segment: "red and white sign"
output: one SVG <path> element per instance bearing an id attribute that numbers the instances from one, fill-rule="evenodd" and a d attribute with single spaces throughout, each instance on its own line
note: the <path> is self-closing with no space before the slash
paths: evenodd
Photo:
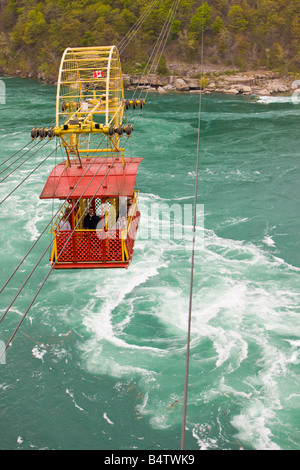
<path id="1" fill-rule="evenodd" d="M 104 72 L 102 71 L 94 71 L 93 74 L 94 78 L 100 78 L 104 77 Z"/>

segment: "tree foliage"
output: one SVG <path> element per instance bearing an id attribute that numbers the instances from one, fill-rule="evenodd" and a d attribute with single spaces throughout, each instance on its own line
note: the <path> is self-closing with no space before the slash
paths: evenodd
<path id="1" fill-rule="evenodd" d="M 165 50 L 165 58 L 158 68 L 166 74 L 168 61 L 186 62 L 197 60 L 201 46 L 202 32 L 204 33 L 204 48 L 206 61 L 242 68 L 264 67 L 272 69 L 291 70 L 298 70 L 300 65 L 300 17 L 299 0 L 201 0 L 181 0 L 178 9 Z M 17 68 L 35 75 L 41 72 L 55 78 L 63 49 L 70 46 L 89 46 L 118 44 L 137 21 L 149 5 L 151 0 L 0 0 L 0 68 L 12 74 Z M 150 53 L 162 29 L 174 0 L 159 0 L 155 7 L 124 53 L 123 60 L 127 66 L 133 66 L 138 62 L 147 61 Z"/>

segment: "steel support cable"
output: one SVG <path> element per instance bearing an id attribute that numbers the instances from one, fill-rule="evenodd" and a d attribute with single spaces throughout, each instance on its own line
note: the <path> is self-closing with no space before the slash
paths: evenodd
<path id="1" fill-rule="evenodd" d="M 153 0 L 144 11 L 140 17 L 137 21 L 131 28 L 128 32 L 122 39 L 118 45 L 118 49 L 120 53 L 121 54 L 125 49 L 129 43 L 137 33 L 140 28 L 149 15 L 152 10 L 157 2 L 157 0 Z"/>
<path id="2" fill-rule="evenodd" d="M 153 49 L 151 53 L 147 63 L 142 74 L 143 77 L 146 71 L 147 73 L 147 77 L 150 75 L 153 65 L 154 64 L 158 54 L 160 51 L 160 57 L 161 57 L 173 23 L 176 13 L 177 8 L 180 0 L 175 0 L 172 7 L 169 12 L 162 29 Z M 133 95 L 133 99 L 138 91 L 138 86 L 141 84 L 141 79 Z M 158 65 L 158 61 L 154 70 L 156 72 Z M 147 72 L 150 63 L 151 63 L 149 71 Z M 143 91 L 143 89 L 140 93 L 140 97 Z M 148 89 L 147 94 L 148 96 L 149 91 Z"/>
<path id="3" fill-rule="evenodd" d="M 124 50 L 127 46 L 127 45 L 132 39 L 141 26 L 142 25 L 152 9 L 153 9 L 154 5 L 157 1 L 158 0 L 153 0 L 146 8 L 140 16 L 136 22 L 130 29 L 127 33 L 121 40 L 118 44 L 118 47 L 117 45 L 119 51 Z"/>
<path id="4" fill-rule="evenodd" d="M 31 139 L 30 142 L 29 142 L 16 152 L 7 159 L 4 162 L 0 163 L 0 167 L 2 166 L 10 160 L 20 152 L 30 145 L 33 141 L 33 139 Z M 5 171 L 13 164 L 19 160 L 23 156 L 28 153 L 28 151 L 32 150 L 40 141 L 39 141 L 29 149 L 20 157 L 17 158 L 13 163 L 9 165 L 9 167 L 4 170 L 0 173 L 0 175 Z M 50 124 L 51 125 L 46 127 L 51 127 L 54 122 L 54 121 Z"/>
<path id="5" fill-rule="evenodd" d="M 10 157 L 0 164 L 0 168 L 2 166 L 10 160 L 20 152 L 30 145 L 32 142 L 32 140 L 23 147 L 17 151 L 17 152 L 10 156 Z M 26 151 L 23 156 L 28 152 Z M 2 173 L 1 171 L 0 175 Z"/>
<path id="6" fill-rule="evenodd" d="M 194 281 L 195 253 L 196 238 L 197 216 L 198 181 L 199 173 L 199 159 L 200 147 L 201 125 L 202 99 L 202 89 L 203 67 L 204 45 L 203 46 L 204 38 L 204 33 L 203 16 L 202 18 L 202 36 L 201 55 L 200 98 L 199 102 L 198 125 L 197 153 L 196 166 L 196 178 L 195 185 L 194 206 L 193 229 L 192 247 L 191 270 L 190 283 L 189 302 L 188 327 L 186 349 L 186 361 L 185 374 L 184 397 L 182 425 L 181 438 L 181 450 L 185 450 L 185 437 L 186 427 L 187 405 L 189 378 L 190 348 L 191 338 L 192 316 L 193 287 Z"/>
<path id="7" fill-rule="evenodd" d="M 0 172 L 0 175 L 6 171 L 10 169 L 9 168 L 17 162 L 23 157 L 30 151 L 31 151 L 39 144 L 41 143 L 39 142 L 38 142 L 34 145 L 24 153 L 11 163 L 10 164 L 9 166 L 4 169 Z M 13 172 L 14 171 L 10 172 L 13 173 Z"/>
<path id="8" fill-rule="evenodd" d="M 171 12 L 169 25 L 165 33 L 165 37 L 161 39 L 165 42 L 163 42 L 163 46 L 161 48 L 158 60 L 156 61 L 156 65 L 154 71 L 154 73 L 156 73 L 164 50 L 165 50 L 166 44 L 170 34 L 176 15 L 180 0 L 177 0 L 177 3 L 176 1 L 172 11 Z"/>
<path id="9" fill-rule="evenodd" d="M 32 154 L 21 163 L 13 170 L 0 181 L 0 183 L 4 182 L 7 178 L 23 165 L 25 163 L 30 159 L 39 151 L 44 147 L 46 146 L 49 141 L 46 141 L 45 144 L 40 147 Z"/>
<path id="10" fill-rule="evenodd" d="M 169 12 L 165 25 L 161 39 L 161 44 L 159 48 L 158 46 L 156 51 L 154 59 L 151 66 L 148 74 L 150 74 L 152 68 L 156 61 L 156 65 L 154 68 L 154 73 L 156 72 L 158 67 L 161 56 L 165 48 L 166 42 L 169 36 L 176 14 L 179 2 L 179 0 L 175 0 L 172 7 Z M 159 55 L 159 59 L 157 61 L 157 59 L 158 54 Z"/>
<path id="11" fill-rule="evenodd" d="M 31 146 L 31 148 L 29 149 L 20 156 L 17 158 L 7 167 L 0 172 L 0 175 L 6 171 L 13 165 L 23 157 L 30 151 L 32 151 L 39 143 L 40 145 L 40 141 L 38 141 L 38 142 L 34 144 L 36 145 Z"/>
<path id="12" fill-rule="evenodd" d="M 39 293 L 49 277 L 55 265 L 62 254 L 73 234 L 80 223 L 82 219 L 85 214 L 83 214 L 76 225 L 74 229 L 69 236 L 53 266 L 50 269 L 48 274 L 42 283 L 40 287 L 20 321 L 6 345 L 4 349 L 0 355 L 0 361 L 21 325 L 26 316 L 33 304 Z M 0 322 L 2 321 L 21 292 L 36 269 L 45 255 L 49 248 L 53 244 L 53 240 L 47 247 L 43 254 L 19 290 L 14 299 L 1 317 Z M 93 198 L 90 200 L 93 201 L 97 193 L 101 186 L 113 167 L 115 162 L 118 157 L 115 157 L 113 162 L 109 168 L 94 194 Z M 84 193 L 89 186 L 97 175 L 98 171 L 102 168 L 109 156 L 107 156 L 100 167 L 97 171 L 88 185 L 84 190 L 79 199 L 81 199 Z M 76 207 L 72 207 L 74 208 L 70 211 L 69 218 L 72 213 Z"/>
<path id="13" fill-rule="evenodd" d="M 134 98 L 137 93 L 138 87 L 140 86 L 141 80 L 147 70 L 149 65 L 152 60 L 153 54 L 154 56 L 154 61 L 157 55 L 157 51 L 159 51 L 161 47 L 164 36 L 165 37 L 167 29 L 167 26 L 169 22 L 169 18 L 171 18 L 175 3 L 179 1 L 180 0 L 175 0 L 171 10 L 169 12 L 162 29 L 153 49 L 152 50 L 149 58 L 142 74 L 139 82 L 133 94 L 132 99 L 134 99 Z M 134 110 L 133 110 L 130 115 L 129 120 L 130 120 L 134 112 Z M 139 116 L 138 116 L 135 121 L 136 124 L 136 122 Z M 151 64 L 150 69 L 151 71 L 152 65 L 152 64 Z M 148 72 L 147 77 L 148 77 L 150 72 Z M 149 92 L 149 89 L 146 95 L 147 96 Z M 141 96 L 142 91 L 139 95 Z M 162 50 L 161 55 L 163 51 L 164 50 Z"/>
<path id="14" fill-rule="evenodd" d="M 57 259 L 40 285 L 40 286 L 30 303 L 10 338 L 0 354 L 0 362 L 19 329 L 24 320 L 32 306 L 53 270 L 53 268 L 58 261 L 64 250 L 71 238 L 73 234 L 83 218 L 86 213 L 83 213 L 64 245 L 62 250 L 57 258 Z M 99 189 L 110 172 L 117 158 L 116 156 L 112 165 L 108 169 L 105 175 L 91 200 L 91 202 L 94 200 Z M 36 269 L 39 263 L 35 266 L 34 270 Z M 42 257 L 45 255 L 45 251 L 44 254 Z"/>
<path id="15" fill-rule="evenodd" d="M 42 166 L 43 163 L 51 157 L 54 152 L 56 152 L 58 147 L 56 147 L 48 156 L 39 163 L 35 169 L 30 172 L 12 191 L 1 201 L 0 202 L 0 206 L 19 188 L 31 175 L 41 166 Z"/>
<path id="16" fill-rule="evenodd" d="M 56 148 L 48 157 L 47 157 L 32 171 L 26 176 L 22 182 L 18 184 L 16 188 L 10 193 L 6 196 L 6 198 L 1 201 L 0 200 L 0 205 L 4 202 L 21 186 L 37 169 L 58 149 L 58 144 Z M 45 146 L 48 141 L 41 147 L 34 153 L 36 153 Z M 104 136 L 103 138 L 99 145 L 100 146 L 104 139 Z M 0 183 L 3 181 L 5 180 L 1 180 Z M 9 176 L 8 174 L 7 177 Z M 25 163 L 24 161 L 23 163 Z"/>
<path id="17" fill-rule="evenodd" d="M 152 52 L 144 69 L 146 71 L 153 56 L 156 50 L 155 56 L 151 65 L 150 71 L 152 67 L 155 60 L 160 50 L 160 55 L 155 67 L 154 72 L 155 73 L 158 67 L 159 61 L 161 57 L 171 30 L 171 28 L 175 18 L 178 6 L 179 6 L 180 0 L 175 0 L 173 6 L 168 15 L 156 44 L 152 51 Z M 149 88 L 145 94 L 145 101 L 150 91 Z M 134 127 L 139 117 L 140 112 L 133 125 Z M 138 88 L 137 87 L 133 95 L 133 99 L 137 92 Z M 143 90 L 142 89 L 138 98 L 140 100 Z M 131 114 L 130 119 L 133 114 L 133 110 Z M 147 77 L 150 73 L 149 71 Z"/>
<path id="18" fill-rule="evenodd" d="M 52 267 L 47 276 L 43 282 L 40 288 L 24 315 L 5 348 L 0 358 L 2 357 L 13 338 L 31 307 L 39 293 L 49 276 L 53 269 Z M 26 256 L 17 268 L 13 274 L 7 282 L 3 287 L 0 292 L 1 293 L 25 259 L 28 256 L 35 244 L 29 251 Z M 51 241 L 44 253 L 36 265 L 34 269 L 35 270 L 50 247 L 54 243 Z M 15 301 L 18 296 L 20 292 L 19 292 L 0 320 L 0 322 L 2 321 Z M 65 244 L 62 251 L 61 250 L 60 257 L 66 245 L 83 217 L 82 216 Z M 34 271 L 32 271 L 22 287 L 21 290 L 23 289 Z M 110 170 L 109 170 L 105 176 L 100 184 L 98 190 L 107 176 Z M 45 229 L 43 233 L 45 232 L 50 223 Z M 94 179 L 97 174 L 97 172 L 93 178 Z M 95 197 L 95 194 L 92 199 L 92 201 Z M 105 160 L 109 157 L 107 156 Z M 109 168 L 111 169 L 113 165 Z M 83 191 L 85 192 L 87 188 Z M 56 262 L 59 260 L 57 258 Z M 71 211 L 70 215 L 73 212 Z M 116 157 L 114 161 L 115 163 Z"/>
<path id="19" fill-rule="evenodd" d="M 137 31 L 143 23 L 149 14 L 150 12 L 154 7 L 157 2 L 157 0 L 152 0 L 149 4 L 144 10 L 136 22 L 122 39 L 118 45 L 118 49 L 119 48 L 123 47 L 123 44 L 131 40 L 132 38 L 132 32 Z"/>
<path id="20" fill-rule="evenodd" d="M 42 237 L 51 224 L 52 224 L 58 215 L 61 211 L 64 204 L 57 210 L 57 211 L 50 221 L 41 233 L 37 239 L 15 269 L 14 271 L 2 287 L 0 291 L 0 295 L 6 287 L 24 262 L 32 251 L 33 249 Z M 92 166 L 95 162 L 92 162 L 88 167 L 85 172 L 81 177 L 72 190 L 66 198 L 66 200 L 68 200 L 91 168 Z M 53 242 L 52 242 L 48 245 L 48 250 Z M 74 209 L 72 209 L 69 216 L 67 217 L 69 218 L 73 210 Z M 108 158 L 107 156 L 103 163 L 104 164 L 106 159 Z M 0 319 L 1 323 L 2 319 Z"/>
<path id="21" fill-rule="evenodd" d="M 147 76 L 148 76 L 152 73 L 156 73 L 158 66 L 164 50 L 175 18 L 176 14 L 180 1 L 181 0 L 176 0 L 174 3 L 173 7 L 168 16 L 166 22 L 166 27 L 162 36 L 161 41 L 160 47 L 157 48 L 152 64 L 150 68 Z M 143 92 L 143 90 L 141 90 L 138 99 L 140 99 Z M 156 63 L 155 67 L 152 72 L 151 71 L 151 69 L 155 63 Z M 149 91 L 148 89 L 145 96 L 145 100 L 148 95 Z M 168 21 L 169 21 L 169 25 L 167 26 Z M 158 56 L 158 61 L 157 59 Z"/>
<path id="22" fill-rule="evenodd" d="M 117 46 L 119 54 L 121 55 L 125 49 L 139 30 L 144 22 L 147 18 L 153 9 L 158 0 L 153 0 L 144 11 L 140 17 L 118 44 Z M 94 84 L 92 89 L 95 89 Z"/>
<path id="23" fill-rule="evenodd" d="M 0 324 L 1 323 L 18 297 L 27 283 L 47 252 L 50 247 L 53 243 L 53 241 L 51 241 L 32 270 L 22 285 L 12 301 L 11 302 L 3 314 L 0 320 Z M 82 198 L 85 192 L 93 181 L 97 175 L 98 171 L 101 169 L 105 162 L 106 161 L 104 161 L 95 174 L 89 183 L 85 188 L 79 198 L 80 199 Z M 72 213 L 76 207 L 72 207 L 74 208 L 70 211 L 69 218 Z M 103 181 L 102 181 L 97 189 L 96 193 L 101 186 Z M 77 224 L 74 230 L 75 230 L 78 225 L 79 224 Z M 112 165 L 109 170 L 111 169 L 113 165 Z M 105 160 L 107 160 L 107 156 Z M 80 218 L 79 223 L 81 220 Z M 94 199 L 95 195 L 93 198 Z"/>
<path id="24" fill-rule="evenodd" d="M 169 18 L 171 18 L 171 14 L 173 10 L 173 6 L 172 8 L 168 14 L 164 24 L 162 28 L 155 44 L 148 59 L 147 63 L 142 74 L 142 77 L 146 71 L 147 72 L 150 62 L 151 64 L 149 71 L 150 70 L 151 71 L 152 66 L 157 54 L 157 52 L 160 48 L 164 37 L 167 30 L 167 27 L 169 22 Z M 139 87 L 137 87 L 133 95 L 134 97 L 136 93 L 138 88 Z M 148 78 L 150 71 L 149 73 L 148 71 L 147 76 Z M 152 61 L 152 59 L 154 55 L 154 59 Z M 138 86 L 139 86 L 140 82 L 139 82 Z"/>

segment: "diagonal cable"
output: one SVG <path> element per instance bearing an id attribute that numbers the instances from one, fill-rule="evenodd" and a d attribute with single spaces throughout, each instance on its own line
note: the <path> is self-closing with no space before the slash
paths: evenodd
<path id="1" fill-rule="evenodd" d="M 24 320 L 32 306 L 39 294 L 49 277 L 52 271 L 54 266 L 52 266 L 48 273 L 40 285 L 40 286 L 30 303 L 10 338 L 0 354 L 0 361 L 7 350 L 10 344 L 14 338 Z M 76 229 L 85 215 L 84 212 L 66 241 L 64 246 L 54 264 L 55 265 L 58 261 L 64 250 L 71 238 Z M 91 200 L 92 201 L 94 200 L 99 189 L 110 172 L 117 158 L 116 156 L 113 162 L 108 169 L 105 175 Z M 44 256 L 48 248 L 44 253 L 35 267 L 31 274 L 34 272 L 41 260 Z M 6 314 L 8 310 L 4 313 Z M 5 317 L 2 317 L 1 319 L 1 320 Z M 86 187 L 84 191 L 87 189 Z M 19 292 L 21 292 L 21 288 Z M 15 298 L 13 302 L 14 304 Z"/>
<path id="2" fill-rule="evenodd" d="M 195 255 L 196 234 L 197 218 L 197 208 L 198 188 L 199 166 L 200 140 L 201 134 L 201 124 L 202 102 L 202 88 L 203 68 L 204 46 L 204 31 L 203 18 L 202 21 L 202 34 L 201 57 L 201 67 L 200 98 L 199 102 L 198 125 L 197 153 L 196 166 L 196 179 L 195 184 L 194 207 L 193 233 L 192 246 L 191 272 L 190 279 L 189 307 L 188 318 L 188 327 L 186 351 L 185 383 L 184 386 L 184 399 L 183 412 L 181 436 L 181 450 L 185 450 L 185 437 L 186 427 L 187 407 L 189 376 L 190 353 L 192 313 L 193 290 Z"/>

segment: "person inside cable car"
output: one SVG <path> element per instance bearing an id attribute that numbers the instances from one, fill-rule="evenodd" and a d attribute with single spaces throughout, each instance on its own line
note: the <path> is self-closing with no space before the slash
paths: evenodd
<path id="1" fill-rule="evenodd" d="M 129 197 L 127 204 L 127 215 L 128 217 L 132 217 L 134 214 L 134 204 L 132 199 L 130 198 Z"/>
<path id="2" fill-rule="evenodd" d="M 68 215 L 64 214 L 59 224 L 59 230 L 62 231 L 66 231 L 71 230 L 71 226 L 70 222 L 67 220 L 67 216 Z"/>
<path id="3" fill-rule="evenodd" d="M 99 231 L 98 236 L 100 239 L 104 239 L 108 237 L 110 239 L 114 239 L 125 238 L 123 234 L 127 227 L 127 217 L 123 216 L 118 218 L 113 226 L 109 229 L 108 233 L 106 233 L 105 229 L 101 230 L 102 228 L 99 223 L 98 228 L 99 230 L 100 228 L 100 233 Z"/>
<path id="4" fill-rule="evenodd" d="M 100 218 L 100 217 L 95 214 L 94 209 L 92 206 L 90 206 L 88 212 L 88 213 L 85 217 L 83 223 L 83 229 L 86 230 L 96 230 L 97 226 L 101 219 Z"/>
<path id="5" fill-rule="evenodd" d="M 130 209 L 131 209 L 133 202 L 131 198 L 128 198 L 127 203 L 127 213 L 129 213 Z"/>
<path id="6" fill-rule="evenodd" d="M 122 232 L 126 231 L 127 227 L 128 220 L 127 217 L 123 216 L 122 217 L 122 218 L 120 222 L 120 226 L 119 229 L 121 232 L 123 238 L 123 234 Z"/>

